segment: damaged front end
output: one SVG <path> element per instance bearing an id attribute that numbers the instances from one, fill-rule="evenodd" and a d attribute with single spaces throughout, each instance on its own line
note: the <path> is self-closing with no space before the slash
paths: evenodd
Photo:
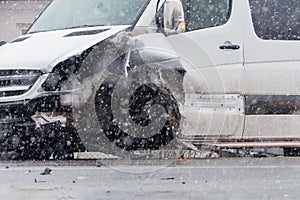
<path id="1" fill-rule="evenodd" d="M 71 158 L 73 151 L 84 151 L 84 147 L 81 144 L 75 129 L 67 123 L 70 121 L 67 117 L 67 112 L 62 113 L 57 106 L 58 96 L 49 96 L 25 101 L 13 102 L 0 104 L 1 115 L 0 122 L 0 149 L 5 159 L 6 152 L 13 152 L 16 154 L 12 154 L 17 158 L 26 159 L 47 159 L 53 156 L 56 158 Z"/>
<path id="2" fill-rule="evenodd" d="M 184 100 L 184 93 L 182 84 L 185 71 L 176 55 L 170 46 L 166 45 L 165 36 L 157 34 L 138 36 L 133 37 L 127 32 L 121 32 L 84 51 L 80 55 L 74 56 L 56 65 L 49 74 L 41 71 L 22 71 L 18 70 L 12 71 L 10 75 L 0 74 L 1 85 L 0 90 L 2 97 L 0 105 L 1 114 L 0 121 L 0 147 L 2 152 L 9 151 L 16 151 L 23 159 L 28 158 L 47 159 L 51 157 L 56 158 L 72 158 L 74 152 L 88 151 L 101 151 L 101 148 L 109 143 L 120 149 L 128 150 L 145 149 L 156 149 L 169 144 L 180 130 L 180 113 L 179 109 Z M 106 139 L 99 136 L 104 135 Z M 4 88 L 3 84 L 8 84 Z"/>
<path id="3" fill-rule="evenodd" d="M 73 92 L 71 91 L 62 91 L 60 84 L 69 75 L 63 74 L 60 70 L 60 75 L 55 70 L 50 73 L 45 73 L 40 70 L 1 70 L 0 73 L 0 138 L 0 150 L 2 153 L 2 158 L 6 158 L 8 152 L 13 152 L 14 158 L 27 159 L 31 158 L 38 159 L 49 159 L 51 156 L 56 159 L 63 158 L 73 158 L 73 152 L 84 151 L 84 148 L 73 125 L 72 112 L 71 107 L 66 107 L 62 106 L 60 101 L 62 94 Z"/>

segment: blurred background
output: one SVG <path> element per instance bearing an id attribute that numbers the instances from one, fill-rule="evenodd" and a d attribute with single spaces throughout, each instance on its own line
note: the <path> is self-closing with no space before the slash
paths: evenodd
<path id="1" fill-rule="evenodd" d="M 39 14 L 43 11 L 45 7 L 49 4 L 50 0 L 0 0 L 0 41 L 5 41 L 7 42 L 21 35 L 28 29 L 31 24 Z"/>

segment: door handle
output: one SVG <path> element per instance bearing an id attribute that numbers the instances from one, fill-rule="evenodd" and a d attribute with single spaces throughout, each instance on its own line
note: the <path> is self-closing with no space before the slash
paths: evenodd
<path id="1" fill-rule="evenodd" d="M 219 48 L 222 50 L 236 50 L 240 49 L 240 46 L 239 45 L 229 44 L 223 44 L 225 45 L 221 45 Z"/>

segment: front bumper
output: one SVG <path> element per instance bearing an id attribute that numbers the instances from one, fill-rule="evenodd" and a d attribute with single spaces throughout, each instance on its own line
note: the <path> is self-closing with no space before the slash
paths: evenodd
<path id="1" fill-rule="evenodd" d="M 41 145 L 51 142 L 51 139 L 58 138 L 59 135 L 67 134 L 72 128 L 63 126 L 60 121 L 52 121 L 48 123 L 39 124 L 31 118 L 37 113 L 48 113 L 57 110 L 56 104 L 58 97 L 56 96 L 49 96 L 51 97 L 46 97 L 30 100 L 12 102 L 0 103 L 0 151 L 22 151 L 28 149 L 41 148 Z M 73 129 L 72 132 L 76 132 Z"/>

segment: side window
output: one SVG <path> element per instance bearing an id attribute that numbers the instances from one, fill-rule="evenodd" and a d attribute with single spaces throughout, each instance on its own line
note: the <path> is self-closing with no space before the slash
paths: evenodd
<path id="1" fill-rule="evenodd" d="M 261 39 L 268 40 L 300 40 L 300 1 L 298 0 L 249 0 L 251 9 L 253 25 L 256 33 Z"/>
<path id="2" fill-rule="evenodd" d="M 184 6 L 185 16 L 187 24 L 187 31 L 191 31 L 199 29 L 203 29 L 206 28 L 219 26 L 224 24 L 228 21 L 229 17 L 230 17 L 232 0 L 182 0 Z"/>

